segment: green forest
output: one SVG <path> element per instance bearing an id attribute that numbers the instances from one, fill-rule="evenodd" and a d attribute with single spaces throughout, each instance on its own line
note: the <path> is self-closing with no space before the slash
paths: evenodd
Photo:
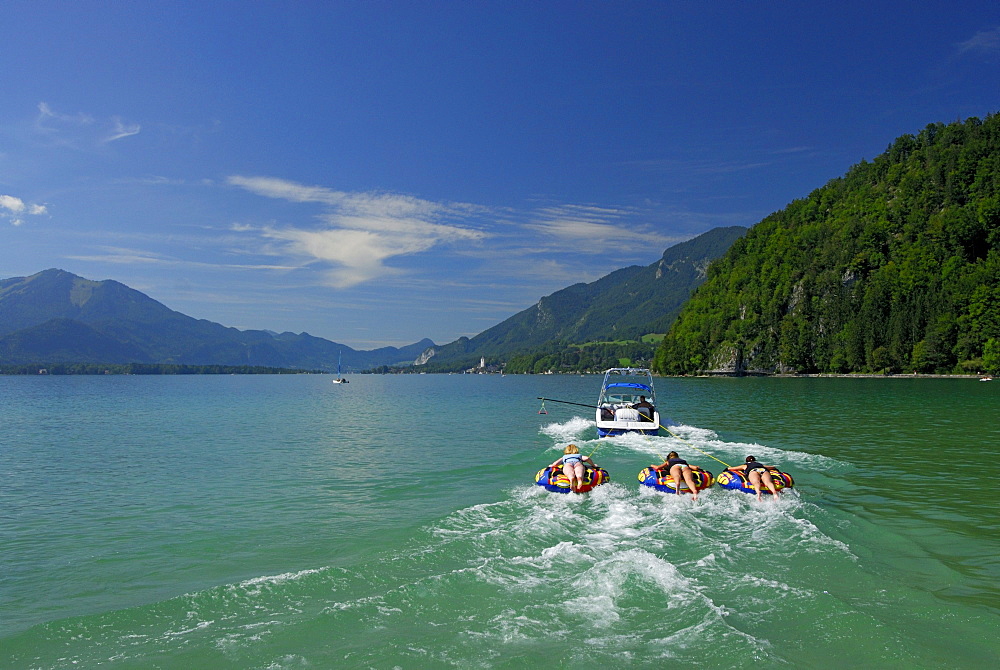
<path id="1" fill-rule="evenodd" d="M 582 344 L 572 344 L 555 342 L 533 351 L 512 356 L 505 369 L 508 373 L 530 373 L 539 374 L 547 372 L 600 372 L 612 367 L 629 366 L 647 367 L 651 364 L 656 346 L 640 341 L 628 341 L 626 342 L 606 342 Z"/>
<path id="2" fill-rule="evenodd" d="M 663 374 L 726 373 L 974 373 L 1000 368 L 1000 115 L 948 124 L 931 124 L 916 135 L 903 135 L 871 162 L 864 161 L 812 193 L 762 220 L 709 267 L 708 277 L 687 304 L 655 353 L 654 369 Z"/>
<path id="3" fill-rule="evenodd" d="M 553 340 L 542 345 L 503 355 L 483 355 L 488 371 L 512 374 L 526 374 L 602 372 L 610 367 L 629 366 L 650 367 L 657 345 L 662 336 L 649 335 L 640 340 L 621 340 L 610 342 L 571 343 L 565 340 Z M 448 373 L 478 370 L 480 357 L 467 356 L 443 361 L 432 361 L 422 366 L 380 366 L 364 371 L 378 374 L 394 373 L 413 374 L 424 373 Z"/>

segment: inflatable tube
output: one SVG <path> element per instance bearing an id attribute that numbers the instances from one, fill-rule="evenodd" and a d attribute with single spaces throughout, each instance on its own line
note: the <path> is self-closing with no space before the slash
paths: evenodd
<path id="1" fill-rule="evenodd" d="M 658 471 L 650 466 L 639 472 L 638 479 L 642 484 L 663 492 L 677 494 L 675 480 L 669 475 L 669 468 Z M 696 490 L 700 491 L 711 487 L 715 480 L 711 472 L 699 468 L 691 470 L 696 486 Z M 691 493 L 687 483 L 682 480 L 679 493 Z"/>
<path id="2" fill-rule="evenodd" d="M 719 474 L 715 481 L 723 488 L 733 490 L 737 490 L 752 494 L 756 494 L 756 492 L 750 484 L 746 476 L 741 473 L 736 473 L 726 470 Z M 780 491 L 786 488 L 791 488 L 795 485 L 792 476 L 784 472 L 771 470 L 770 473 L 776 489 Z M 772 495 L 770 491 L 762 484 L 761 491 L 763 494 Z"/>
<path id="3" fill-rule="evenodd" d="M 571 493 L 569 478 L 563 473 L 561 464 L 560 466 L 542 468 L 536 475 L 535 483 L 549 491 L 559 493 Z M 586 468 L 584 476 L 584 485 L 578 489 L 577 493 L 584 493 L 611 480 L 606 470 L 599 468 Z"/>

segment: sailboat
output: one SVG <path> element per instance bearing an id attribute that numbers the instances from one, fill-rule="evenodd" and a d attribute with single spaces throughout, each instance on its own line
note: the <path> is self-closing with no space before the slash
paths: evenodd
<path id="1" fill-rule="evenodd" d="M 336 379 L 332 380 L 332 383 L 337 384 L 345 384 L 350 382 L 347 379 L 342 377 L 341 370 L 341 366 L 342 352 L 339 352 L 338 357 L 338 367 L 337 371 L 338 375 Z"/>

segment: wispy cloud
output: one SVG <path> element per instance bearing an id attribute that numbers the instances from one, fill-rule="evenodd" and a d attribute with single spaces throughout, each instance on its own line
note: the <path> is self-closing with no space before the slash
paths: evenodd
<path id="1" fill-rule="evenodd" d="M 115 117 L 113 120 L 113 127 L 110 132 L 103 140 L 105 143 L 114 141 L 131 136 L 136 135 L 140 132 L 141 128 L 139 124 L 126 124 L 119 118 Z"/>
<path id="2" fill-rule="evenodd" d="M 53 131 L 57 130 L 57 125 L 78 127 L 85 126 L 89 126 L 94 124 L 94 117 L 83 113 L 71 114 L 59 113 L 53 110 L 51 106 L 45 102 L 40 102 L 37 107 L 39 112 L 35 123 L 36 129 L 47 131 Z"/>
<path id="3" fill-rule="evenodd" d="M 979 31 L 973 37 L 957 45 L 957 53 L 959 56 L 969 54 L 989 55 L 996 54 L 1000 54 L 1000 26 L 991 30 Z"/>
<path id="4" fill-rule="evenodd" d="M 666 158 L 624 162 L 623 165 L 635 166 L 663 173 L 694 174 L 706 175 L 717 174 L 727 174 L 760 169 L 771 165 L 771 162 L 749 162 L 725 160 L 694 159 L 690 160 Z"/>
<path id="5" fill-rule="evenodd" d="M 776 155 L 791 154 L 801 153 L 804 152 L 811 151 L 815 148 L 808 146 L 795 146 L 786 148 L 773 150 L 771 153 Z"/>
<path id="6" fill-rule="evenodd" d="M 296 202 L 322 204 L 326 209 L 319 218 L 320 227 L 267 226 L 259 230 L 262 236 L 279 244 L 290 255 L 329 266 L 326 275 L 328 284 L 337 288 L 345 288 L 388 275 L 400 274 L 400 269 L 385 265 L 390 259 L 425 252 L 441 244 L 476 243 L 488 237 L 486 232 L 468 225 L 458 225 L 452 221 L 470 209 L 469 205 L 437 203 L 410 196 L 390 193 L 349 193 L 318 186 L 308 186 L 285 180 L 267 177 L 230 176 L 227 180 L 229 184 L 262 196 Z M 232 229 L 246 231 L 247 227 L 241 224 Z"/>
<path id="7" fill-rule="evenodd" d="M 34 124 L 35 132 L 56 144 L 79 148 L 110 143 L 128 137 L 136 135 L 142 130 L 138 123 L 129 123 L 116 116 L 104 120 L 100 120 L 84 112 L 69 114 L 56 111 L 52 106 L 43 101 L 38 104 L 38 113 Z"/>
<path id="8" fill-rule="evenodd" d="M 665 237 L 631 222 L 637 216 L 633 210 L 612 209 L 588 205 L 564 205 L 540 209 L 525 226 L 551 238 L 555 238 L 559 244 L 572 245 L 573 251 L 578 253 L 605 254 L 610 247 L 640 246 L 646 244 L 660 245 L 666 243 Z"/>
<path id="9" fill-rule="evenodd" d="M 494 210 L 467 203 L 435 202 L 407 195 L 381 192 L 347 192 L 270 177 L 233 175 L 226 180 L 229 185 L 266 197 L 297 203 L 315 203 L 322 207 L 308 226 L 300 223 L 253 225 L 243 221 L 232 224 L 229 231 L 255 237 L 264 245 L 254 253 L 285 259 L 304 267 L 322 268 L 325 284 L 335 288 L 347 288 L 378 279 L 394 279 L 411 287 L 422 279 L 415 266 L 441 266 L 451 256 L 453 274 L 446 280 L 433 272 L 436 281 L 456 281 L 485 288 L 493 276 L 519 277 L 533 285 L 603 274 L 626 262 L 646 262 L 680 239 L 659 234 L 638 209 L 608 207 L 591 204 L 544 205 L 528 211 Z M 408 256 L 424 256 L 406 269 L 391 261 Z M 559 262 L 541 260 L 544 254 L 561 253 Z"/>
<path id="10" fill-rule="evenodd" d="M 6 220 L 10 225 L 17 226 L 23 225 L 24 221 L 23 215 L 37 216 L 47 214 L 47 208 L 43 205 L 26 203 L 21 199 L 17 197 L 9 195 L 0 195 L 0 220 Z"/>
<path id="11" fill-rule="evenodd" d="M 185 267 L 192 268 L 222 268 L 252 270 L 293 270 L 298 268 L 293 266 L 266 264 L 249 264 L 206 262 L 192 261 L 144 250 L 121 247 L 100 247 L 100 253 L 90 254 L 69 254 L 65 258 L 82 261 L 107 263 L 119 265 L 156 265 L 177 268 Z"/>
<path id="12" fill-rule="evenodd" d="M 141 250 L 117 247 L 103 247 L 100 254 L 73 254 L 66 257 L 75 260 L 126 265 L 170 265 L 177 261 L 163 255 Z"/>

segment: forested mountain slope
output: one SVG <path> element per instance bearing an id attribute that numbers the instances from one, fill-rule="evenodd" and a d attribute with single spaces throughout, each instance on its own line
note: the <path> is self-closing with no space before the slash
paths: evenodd
<path id="1" fill-rule="evenodd" d="M 872 162 L 863 161 L 838 178 L 758 223 L 709 269 L 709 276 L 683 310 L 657 352 L 654 365 L 661 373 L 730 372 L 973 372 L 995 364 L 1000 332 L 1000 115 L 928 126 L 917 135 L 902 135 Z"/>
<path id="2" fill-rule="evenodd" d="M 647 266 L 631 266 L 617 270 L 591 283 L 578 283 L 541 298 L 535 305 L 516 314 L 472 338 L 463 338 L 428 352 L 427 359 L 439 363 L 449 361 L 478 361 L 480 357 L 506 357 L 513 353 L 548 347 L 560 342 L 582 343 L 590 341 L 636 339 L 647 333 L 664 333 L 694 289 L 704 280 L 710 262 L 722 256 L 734 241 L 747 231 L 743 226 L 717 228 L 666 249 L 658 261 Z"/>

